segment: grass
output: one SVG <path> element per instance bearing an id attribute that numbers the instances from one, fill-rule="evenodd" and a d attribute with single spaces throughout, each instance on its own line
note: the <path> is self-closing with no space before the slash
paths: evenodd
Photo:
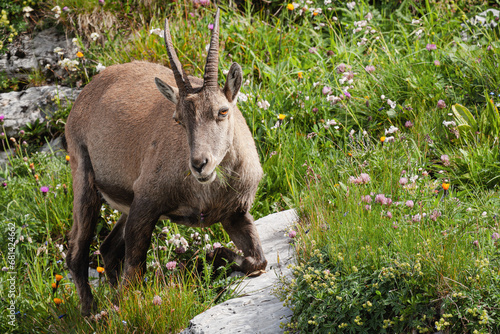
<path id="1" fill-rule="evenodd" d="M 221 14 L 220 84 L 224 84 L 224 72 L 235 61 L 242 65 L 245 82 L 238 101 L 256 141 L 265 174 L 251 213 L 257 218 L 290 207 L 298 208 L 303 221 L 296 227 L 297 263 L 282 295 L 285 303 L 294 309 L 294 316 L 285 329 L 291 332 L 391 333 L 447 331 L 451 333 L 494 333 L 499 331 L 500 275 L 498 232 L 500 161 L 498 146 L 500 119 L 499 29 L 476 26 L 468 19 L 488 8 L 479 1 L 427 2 L 357 1 L 352 10 L 343 2 L 315 2 L 308 5 L 323 11 L 300 13 L 303 4 L 290 11 L 283 2 L 274 2 L 266 9 L 253 9 L 248 1 L 241 12 L 230 9 Z M 102 332 L 154 331 L 160 324 L 172 332 L 180 331 L 193 315 L 231 295 L 224 291 L 229 283 L 208 266 L 206 275 L 195 275 L 192 262 L 207 244 L 230 242 L 219 225 L 201 232 L 161 222 L 152 238 L 156 241 L 148 254 L 147 283 L 124 293 L 115 312 L 112 289 L 102 284 L 95 292 L 106 315 L 99 320 L 80 318 L 77 313 L 78 302 L 73 285 L 67 279 L 63 259 L 66 248 L 65 236 L 71 225 L 71 180 L 65 159 L 31 153 L 44 137 L 59 133 L 69 107 L 62 106 L 47 130 L 38 125 L 26 130 L 27 147 L 4 140 L 3 144 L 17 147 L 19 153 L 1 173 L 7 185 L 0 190 L 1 220 L 15 225 L 17 269 L 16 321 L 25 331 Z M 98 71 L 98 64 L 106 66 L 138 59 L 169 65 L 162 38 L 149 31 L 162 27 L 164 17 L 169 16 L 174 44 L 187 73 L 202 76 L 213 6 L 199 6 L 188 1 L 173 3 L 108 1 L 103 5 L 85 0 L 67 2 L 53 0 L 37 18 L 37 27 L 55 25 L 78 37 L 78 46 L 84 57 L 68 54 L 63 57 L 78 61 L 77 70 L 59 81 L 72 85 L 88 83 Z M 105 206 L 91 250 L 95 251 L 119 215 Z M 66 276 L 55 294 L 66 302 L 56 307 L 51 294 L 55 274 Z M 186 253 L 177 254 L 174 240 L 179 233 L 190 245 Z M 8 238 L 0 236 L 3 262 L 8 261 Z M 57 20 L 50 10 L 56 5 L 70 7 Z M 2 304 L 8 301 L 8 280 L 2 275 Z M 8 89 L 20 86 L 0 75 L 0 86 Z M 166 262 L 175 261 L 189 269 L 165 270 Z M 198 240 L 194 233 L 207 234 L 211 241 Z M 371 177 L 368 183 L 357 181 L 363 173 Z M 152 304 L 156 294 L 164 300 L 161 305 Z M 92 256 L 93 267 L 100 265 L 98 254 Z M 40 186 L 50 186 L 46 197 L 40 191 Z M 89 37 L 93 32 L 100 35 L 95 41 Z M 43 82 L 37 73 L 32 80 Z M 392 204 L 380 204 L 388 197 Z M 105 22 L 121 22 L 111 27 Z"/>

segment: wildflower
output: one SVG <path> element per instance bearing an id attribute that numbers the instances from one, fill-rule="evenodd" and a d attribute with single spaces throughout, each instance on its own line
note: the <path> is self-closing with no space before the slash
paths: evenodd
<path id="1" fill-rule="evenodd" d="M 56 282 L 58 282 L 62 280 L 63 278 L 63 276 L 58 274 L 55 275 Z"/>
<path id="2" fill-rule="evenodd" d="M 363 202 L 370 203 L 372 202 L 372 199 L 370 195 L 366 195 L 361 198 L 361 199 Z"/>
<path id="3" fill-rule="evenodd" d="M 407 184 L 408 183 L 408 179 L 405 177 L 401 177 L 399 181 L 399 183 L 403 186 Z"/>
<path id="4" fill-rule="evenodd" d="M 219 242 L 215 242 L 213 245 L 214 250 L 215 249 L 218 248 L 222 248 L 222 246 Z"/>
<path id="5" fill-rule="evenodd" d="M 487 212 L 485 211 L 484 212 L 483 211 L 481 215 L 483 218 L 487 217 Z"/>
<path id="6" fill-rule="evenodd" d="M 328 55 L 326 56 L 334 56 L 335 54 L 332 50 L 328 50 L 326 54 Z"/>
<path id="7" fill-rule="evenodd" d="M 365 71 L 369 73 L 371 73 L 375 71 L 375 67 L 373 65 L 369 65 L 365 67 Z"/>
<path id="8" fill-rule="evenodd" d="M 66 6 L 61 9 L 65 12 L 68 12 L 69 10 L 70 9 Z"/>
<path id="9" fill-rule="evenodd" d="M 316 47 L 312 47 L 310 48 L 309 48 L 308 52 L 311 53 L 317 53 L 317 48 Z"/>
<path id="10" fill-rule="evenodd" d="M 93 32 L 92 34 L 91 32 L 90 38 L 94 41 L 96 41 L 100 36 L 97 32 Z"/>
<path id="11" fill-rule="evenodd" d="M 31 7 L 27 6 L 22 9 L 22 10 L 25 14 L 23 15 L 26 17 L 30 17 L 30 12 L 34 11 L 33 10 Z"/>
<path id="12" fill-rule="evenodd" d="M 291 3 L 287 5 L 287 9 L 291 11 L 294 10 L 295 6 L 294 8 L 294 4 Z"/>
<path id="13" fill-rule="evenodd" d="M 257 106 L 262 109 L 267 110 L 270 106 L 269 102 L 266 100 L 262 100 L 264 101 L 259 101 L 257 102 Z"/>
<path id="14" fill-rule="evenodd" d="M 291 238 L 295 238 L 297 234 L 298 233 L 294 230 L 291 230 L 288 235 L 290 239 Z"/>
<path id="15" fill-rule="evenodd" d="M 361 183 L 367 184 L 368 183 L 372 180 L 371 179 L 369 175 L 365 173 L 361 173 L 359 178 L 361 179 Z"/>
<path id="16" fill-rule="evenodd" d="M 386 204 L 387 202 L 387 200 L 384 194 L 377 194 L 375 197 L 375 203 Z"/>
<path id="17" fill-rule="evenodd" d="M 353 10 L 356 4 L 356 3 L 357 2 L 354 1 L 346 3 L 346 5 L 349 10 Z"/>
<path id="18" fill-rule="evenodd" d="M 95 68 L 95 69 L 97 72 L 101 72 L 101 71 L 106 69 L 106 66 L 102 65 L 100 62 Z"/>
<path id="19" fill-rule="evenodd" d="M 444 166 L 449 166 L 450 164 L 449 156 L 447 155 L 441 155 L 441 161 L 442 161 Z"/>
<path id="20" fill-rule="evenodd" d="M 99 2 L 102 6 L 105 2 L 104 0 L 99 0 Z"/>
<path id="21" fill-rule="evenodd" d="M 98 266 L 96 269 L 96 271 L 100 274 L 101 274 L 106 270 L 102 267 Z"/>
<path id="22" fill-rule="evenodd" d="M 3 123 L 5 116 L 2 114 L 0 114 L 0 123 Z"/>
<path id="23" fill-rule="evenodd" d="M 441 64 L 439 60 L 435 60 L 434 63 L 435 66 L 440 66 Z"/>
<path id="24" fill-rule="evenodd" d="M 49 189 L 50 188 L 46 186 L 42 186 L 40 189 L 40 190 L 42 193 L 42 194 L 46 195 L 48 193 Z"/>
<path id="25" fill-rule="evenodd" d="M 51 284 L 53 291 L 54 294 L 55 292 L 56 291 L 58 287 L 58 283 L 54 282 Z"/>
<path id="26" fill-rule="evenodd" d="M 407 207 L 412 208 L 414 207 L 414 202 L 411 200 L 409 200 L 405 203 Z"/>
<path id="27" fill-rule="evenodd" d="M 473 241 L 473 245 L 477 247 L 479 247 L 479 243 L 478 240 L 474 240 L 476 241 Z"/>
<path id="28" fill-rule="evenodd" d="M 79 59 L 80 58 L 84 57 L 83 53 L 79 51 L 76 53 L 76 55 Z"/>
<path id="29" fill-rule="evenodd" d="M 278 117 L 279 120 L 281 121 L 285 119 L 286 117 L 287 116 L 283 114 L 279 114 Z"/>
<path id="30" fill-rule="evenodd" d="M 456 127 L 456 123 L 453 121 L 448 121 L 450 122 L 446 121 L 442 121 L 444 122 L 442 123 L 445 127 L 449 127 L 450 125 L 454 127 L 455 125 Z"/>
<path id="31" fill-rule="evenodd" d="M 405 127 L 409 128 L 413 127 L 413 123 L 410 121 L 406 121 L 405 123 Z"/>
<path id="32" fill-rule="evenodd" d="M 436 219 L 442 215 L 440 211 L 436 210 L 434 210 L 432 214 L 430 216 L 431 220 L 435 221 L 434 222 L 438 220 Z"/>
<path id="33" fill-rule="evenodd" d="M 61 13 L 61 8 L 59 6 L 55 6 L 51 11 L 53 11 L 55 14 L 55 18 L 59 18 Z"/>
<path id="34" fill-rule="evenodd" d="M 387 213 L 387 217 L 390 219 L 394 218 L 393 217 L 392 213 L 389 211 Z"/>
<path id="35" fill-rule="evenodd" d="M 302 72 L 298 72 L 298 77 L 299 79 L 303 79 L 303 73 Z"/>
<path id="36" fill-rule="evenodd" d="M 214 26 L 211 22 L 208 26 L 209 31 L 210 30 L 213 30 Z"/>
<path id="37" fill-rule="evenodd" d="M 500 234 L 496 232 L 492 234 L 492 238 L 493 240 L 497 240 L 500 239 Z"/>
<path id="38" fill-rule="evenodd" d="M 210 4 L 210 1 L 208 0 L 199 0 L 199 2 L 202 6 L 206 6 Z"/>
<path id="39" fill-rule="evenodd" d="M 426 48 L 428 51 L 435 50 L 437 49 L 437 46 L 434 44 L 428 44 L 427 43 Z"/>
<path id="40" fill-rule="evenodd" d="M 396 102 L 389 99 L 388 98 L 387 103 L 390 105 L 391 109 L 395 109 L 397 105 L 397 104 Z"/>
<path id="41" fill-rule="evenodd" d="M 177 264 L 177 262 L 175 261 L 171 261 L 166 264 L 166 268 L 169 270 L 174 270 L 176 268 Z"/>
<path id="42" fill-rule="evenodd" d="M 67 155 L 65 157 L 66 162 L 69 162 L 70 161 L 70 157 L 71 156 Z"/>
<path id="43" fill-rule="evenodd" d="M 62 303 L 62 299 L 58 298 L 55 298 L 53 299 L 55 304 L 58 305 L 60 305 Z"/>
<path id="44" fill-rule="evenodd" d="M 55 48 L 54 48 L 53 52 L 58 54 L 59 55 L 63 55 L 64 53 L 63 49 L 61 47 L 57 47 Z"/>
<path id="45" fill-rule="evenodd" d="M 417 214 L 412 217 L 412 222 L 420 222 L 421 220 L 421 215 L 419 214 Z"/>
<path id="46" fill-rule="evenodd" d="M 387 139 L 386 138 L 385 136 L 381 136 L 380 139 L 381 142 L 383 142 Z"/>
<path id="47" fill-rule="evenodd" d="M 155 295 L 152 302 L 155 305 L 161 305 L 162 303 L 162 298 L 160 296 L 156 295 Z"/>
<path id="48" fill-rule="evenodd" d="M 446 104 L 444 100 L 439 100 L 437 104 L 437 106 L 439 109 L 443 109 L 446 108 Z"/>
<path id="49" fill-rule="evenodd" d="M 327 86 L 324 86 L 322 90 L 322 94 L 324 95 L 328 95 L 331 91 L 331 88 Z"/>
<path id="50" fill-rule="evenodd" d="M 398 131 L 399 130 L 398 128 L 393 126 L 392 124 L 388 130 L 385 130 L 385 135 L 390 134 L 392 134 Z"/>
<path id="51" fill-rule="evenodd" d="M 372 210 L 371 209 L 371 205 L 367 204 L 368 205 L 365 205 L 364 209 L 368 211 Z"/>
<path id="52" fill-rule="evenodd" d="M 347 91 L 342 92 L 344 93 L 344 94 L 347 98 L 351 98 L 352 97 L 350 93 Z"/>
<path id="53" fill-rule="evenodd" d="M 339 74 L 344 73 L 346 71 L 347 65 L 343 63 L 339 64 L 336 68 L 336 72 Z"/>

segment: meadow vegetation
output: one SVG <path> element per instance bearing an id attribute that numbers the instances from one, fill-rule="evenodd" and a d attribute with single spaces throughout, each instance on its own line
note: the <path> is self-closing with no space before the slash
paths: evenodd
<path id="1" fill-rule="evenodd" d="M 436 333 L 500 333 L 500 202 L 499 195 L 500 173 L 499 139 L 500 123 L 499 19 L 490 12 L 485 16 L 487 25 L 478 24 L 473 17 L 489 8 L 499 8 L 499 3 L 469 0 L 385 1 L 323 1 L 273 2 L 266 6 L 243 1 L 237 11 L 222 4 L 220 68 L 220 81 L 234 60 L 242 66 L 245 80 L 238 102 L 254 136 L 265 173 L 251 213 L 257 218 L 288 208 L 297 208 L 302 219 L 289 233 L 297 254 L 292 277 L 284 278 L 278 290 L 285 304 L 294 309 L 294 317 L 282 327 L 289 333 Z M 13 332 L 133 332 L 180 331 L 195 314 L 234 295 L 227 287 L 237 282 L 207 263 L 202 263 L 206 249 L 232 245 L 220 226 L 198 230 L 160 221 L 153 236 L 145 282 L 118 296 L 104 283 L 94 288 L 103 311 L 86 320 L 79 317 L 77 295 L 64 263 L 67 244 L 65 238 L 72 221 L 71 174 L 64 155 L 34 153 L 47 137 L 60 134 L 70 107 L 63 107 L 48 122 L 50 130 L 33 124 L 15 139 L 2 138 L 3 147 L 13 147 L 17 153 L 1 171 L 0 216 L 4 230 L 13 226 L 14 237 L 0 232 L 1 264 L 8 270 L 8 242 L 16 243 L 16 327 L 1 327 Z M 214 7 L 209 1 L 147 1 L 49 0 L 35 4 L 27 18 L 20 1 L 5 13 L 0 29 L 11 30 L 3 21 L 17 22 L 16 33 L 55 26 L 73 36 L 79 54 L 62 53 L 61 62 L 70 75 L 60 83 L 83 86 L 105 67 L 138 59 L 169 65 L 161 32 L 165 15 L 169 17 L 174 42 L 181 62 L 190 74 L 202 76 Z M 104 205 L 92 248 L 92 267 L 101 268 L 98 247 L 120 215 Z M 5 91 L 36 83 L 16 83 L 0 75 L 0 85 Z M 0 278 L 3 304 L 8 301 L 7 273 Z M 0 314 L 0 324 L 8 324 L 7 313 Z"/>

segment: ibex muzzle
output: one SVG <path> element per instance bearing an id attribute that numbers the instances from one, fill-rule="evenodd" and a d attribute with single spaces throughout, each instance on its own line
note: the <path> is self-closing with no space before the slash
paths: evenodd
<path id="1" fill-rule="evenodd" d="M 267 265 L 252 217 L 249 213 L 262 173 L 256 148 L 246 122 L 236 104 L 242 81 L 242 69 L 237 63 L 232 64 L 223 89 L 218 86 L 218 57 L 219 9 L 217 11 L 203 79 L 187 76 L 182 68 L 172 44 L 168 20 L 165 24 L 165 40 L 172 70 L 162 66 L 145 62 L 134 62 L 109 67 L 94 78 L 84 89 L 73 106 L 66 125 L 66 138 L 73 178 L 74 203 L 73 214 L 74 222 L 69 237 L 68 266 L 73 276 L 81 301 L 83 314 L 89 314 L 94 303 L 88 281 L 89 250 L 102 202 L 101 196 L 114 208 L 123 214 L 100 248 L 108 278 L 112 284 L 116 284 L 123 270 L 121 281 L 124 285 L 146 270 L 145 262 L 154 227 L 158 219 L 168 218 L 175 222 L 195 227 L 205 227 L 220 222 L 244 256 L 239 256 L 224 247 L 211 255 L 236 263 L 235 268 L 250 274 L 260 274 Z"/>

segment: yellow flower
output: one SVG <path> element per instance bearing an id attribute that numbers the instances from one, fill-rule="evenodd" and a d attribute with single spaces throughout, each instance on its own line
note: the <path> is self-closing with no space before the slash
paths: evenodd
<path id="1" fill-rule="evenodd" d="M 315 11 L 314 13 L 313 11 L 313 16 L 317 16 L 318 14 L 319 13 Z"/>
<path id="2" fill-rule="evenodd" d="M 298 78 L 301 79 L 303 78 L 303 73 L 302 72 L 298 72 Z"/>
<path id="3" fill-rule="evenodd" d="M 446 191 L 449 189 L 450 185 L 449 183 L 442 183 L 442 188 Z"/>
<path id="4" fill-rule="evenodd" d="M 62 299 L 58 298 L 54 298 L 54 303 L 57 305 L 59 305 L 63 302 Z"/>
<path id="5" fill-rule="evenodd" d="M 287 5 L 287 9 L 291 11 L 292 10 L 294 9 L 294 5 L 290 3 L 290 4 Z"/>
<path id="6" fill-rule="evenodd" d="M 84 57 L 83 53 L 79 51 L 76 53 L 76 55 L 79 59 L 80 58 Z"/>
<path id="7" fill-rule="evenodd" d="M 102 274 L 104 272 L 104 268 L 102 267 L 97 267 L 96 269 L 99 274 Z"/>
<path id="8" fill-rule="evenodd" d="M 57 282 L 58 282 L 63 279 L 63 276 L 58 274 L 54 276 L 56 277 L 55 278 Z"/>
<path id="9" fill-rule="evenodd" d="M 381 142 L 384 142 L 386 138 L 385 136 L 382 136 L 380 139 Z"/>
<path id="10" fill-rule="evenodd" d="M 54 282 L 54 283 L 51 284 L 52 288 L 55 289 L 58 287 L 58 284 Z"/>
<path id="11" fill-rule="evenodd" d="M 283 114 L 279 114 L 278 119 L 280 120 L 284 120 L 286 117 L 287 116 Z"/>
<path id="12" fill-rule="evenodd" d="M 70 160 L 70 156 L 68 155 L 66 155 L 65 159 L 68 163 Z"/>

